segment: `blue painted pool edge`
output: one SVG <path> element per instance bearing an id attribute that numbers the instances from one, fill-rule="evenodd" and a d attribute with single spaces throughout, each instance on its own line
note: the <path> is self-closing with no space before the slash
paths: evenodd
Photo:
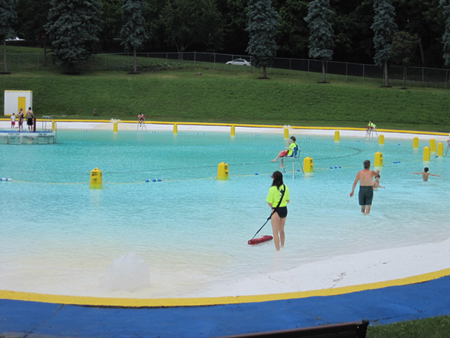
<path id="1" fill-rule="evenodd" d="M 296 328 L 368 319 L 372 325 L 385 324 L 402 321 L 420 319 L 443 315 L 450 315 L 450 275 L 426 282 L 350 293 L 332 296 L 319 296 L 303 298 L 252 303 L 206 306 L 159 308 L 123 308 L 68 305 L 12 300 L 0 300 L 0 335 L 13 336 L 95 337 L 181 337 L 188 338 L 213 337 Z"/>

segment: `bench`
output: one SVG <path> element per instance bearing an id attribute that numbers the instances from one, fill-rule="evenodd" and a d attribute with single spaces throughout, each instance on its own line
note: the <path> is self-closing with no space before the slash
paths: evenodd
<path id="1" fill-rule="evenodd" d="M 369 321 L 367 320 L 363 320 L 361 321 L 344 323 L 311 327 L 286 330 L 266 332 L 238 335 L 228 336 L 222 338 L 310 338 L 365 338 Z"/>

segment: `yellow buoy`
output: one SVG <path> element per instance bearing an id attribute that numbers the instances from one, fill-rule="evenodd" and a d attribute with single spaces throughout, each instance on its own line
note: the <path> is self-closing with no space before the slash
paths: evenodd
<path id="1" fill-rule="evenodd" d="M 442 142 L 439 142 L 437 146 L 437 154 L 438 156 L 443 157 L 443 153 L 444 147 Z"/>
<path id="2" fill-rule="evenodd" d="M 436 152 L 436 143 L 435 139 L 431 138 L 430 141 L 430 152 Z"/>
<path id="3" fill-rule="evenodd" d="M 114 122 L 113 125 L 113 132 L 118 132 L 118 122 Z"/>
<path id="4" fill-rule="evenodd" d="M 218 164 L 218 172 L 217 179 L 222 180 L 227 180 L 229 177 L 229 171 L 228 164 L 227 164 L 223 162 Z"/>
<path id="5" fill-rule="evenodd" d="M 303 168 L 305 173 L 310 172 L 308 173 L 314 172 L 314 166 L 313 159 L 309 157 L 305 157 L 303 161 Z"/>
<path id="6" fill-rule="evenodd" d="M 56 130 L 56 122 L 54 121 L 52 121 L 52 131 L 55 132 Z"/>
<path id="7" fill-rule="evenodd" d="M 423 152 L 423 161 L 430 161 L 430 151 L 429 147 L 425 146 L 427 147 L 424 147 Z"/>
<path id="8" fill-rule="evenodd" d="M 91 171 L 90 180 L 90 188 L 93 189 L 102 189 L 102 172 L 100 169 L 96 168 Z"/>
<path id="9" fill-rule="evenodd" d="M 235 136 L 235 126 L 233 126 L 235 125 L 231 126 L 231 133 L 230 131 L 231 136 Z"/>
<path id="10" fill-rule="evenodd" d="M 374 166 L 380 167 L 383 166 L 383 154 L 381 152 L 377 152 L 375 153 L 374 162 Z"/>
<path id="11" fill-rule="evenodd" d="M 419 139 L 418 137 L 414 137 L 413 142 L 413 148 L 419 148 Z"/>
<path id="12" fill-rule="evenodd" d="M 178 134 L 178 131 L 177 124 L 174 124 L 173 127 L 173 134 Z"/>
<path id="13" fill-rule="evenodd" d="M 289 139 L 289 128 L 286 126 L 284 126 L 284 137 L 285 139 Z"/>
<path id="14" fill-rule="evenodd" d="M 384 145 L 384 141 L 385 141 L 384 135 L 380 134 L 379 137 L 378 141 L 379 145 Z"/>
<path id="15" fill-rule="evenodd" d="M 336 142 L 340 141 L 340 133 L 339 131 L 335 131 L 334 140 Z"/>

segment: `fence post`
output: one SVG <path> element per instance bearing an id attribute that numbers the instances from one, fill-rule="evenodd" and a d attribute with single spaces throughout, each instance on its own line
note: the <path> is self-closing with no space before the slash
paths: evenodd
<path id="1" fill-rule="evenodd" d="M 422 86 L 424 83 L 424 69 L 422 66 Z"/>
<path id="2" fill-rule="evenodd" d="M 363 64 L 363 81 L 365 81 L 365 64 Z"/>
<path id="3" fill-rule="evenodd" d="M 38 60 L 37 65 L 37 70 L 39 70 L 40 59 L 39 55 L 40 56 L 39 52 L 37 55 Z"/>
<path id="4" fill-rule="evenodd" d="M 194 67 L 196 64 L 196 51 L 194 51 Z"/>
<path id="5" fill-rule="evenodd" d="M 310 70 L 310 61 L 308 58 L 308 73 Z"/>
<path id="6" fill-rule="evenodd" d="M 289 70 L 292 70 L 291 64 L 291 60 L 293 59 L 289 58 Z"/>
<path id="7" fill-rule="evenodd" d="M 346 63 L 346 80 L 347 82 L 348 72 L 348 63 Z"/>

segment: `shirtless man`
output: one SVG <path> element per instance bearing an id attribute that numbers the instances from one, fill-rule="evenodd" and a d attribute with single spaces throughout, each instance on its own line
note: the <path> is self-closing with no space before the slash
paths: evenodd
<path id="1" fill-rule="evenodd" d="M 354 181 L 351 193 L 350 192 L 350 197 L 352 197 L 358 181 L 360 182 L 359 201 L 360 206 L 361 204 L 361 212 L 366 215 L 370 213 L 371 206 L 373 197 L 373 178 L 379 174 L 379 170 L 375 171 L 370 170 L 370 166 L 371 164 L 369 160 L 365 160 L 363 164 L 364 165 L 364 169 L 358 172 Z"/>
<path id="2" fill-rule="evenodd" d="M 428 181 L 428 177 L 431 176 L 441 177 L 439 176 L 441 175 L 436 175 L 429 173 L 428 174 L 429 168 L 427 167 L 425 167 L 423 172 L 410 173 L 413 174 L 422 174 L 423 178 L 423 181 Z"/>

